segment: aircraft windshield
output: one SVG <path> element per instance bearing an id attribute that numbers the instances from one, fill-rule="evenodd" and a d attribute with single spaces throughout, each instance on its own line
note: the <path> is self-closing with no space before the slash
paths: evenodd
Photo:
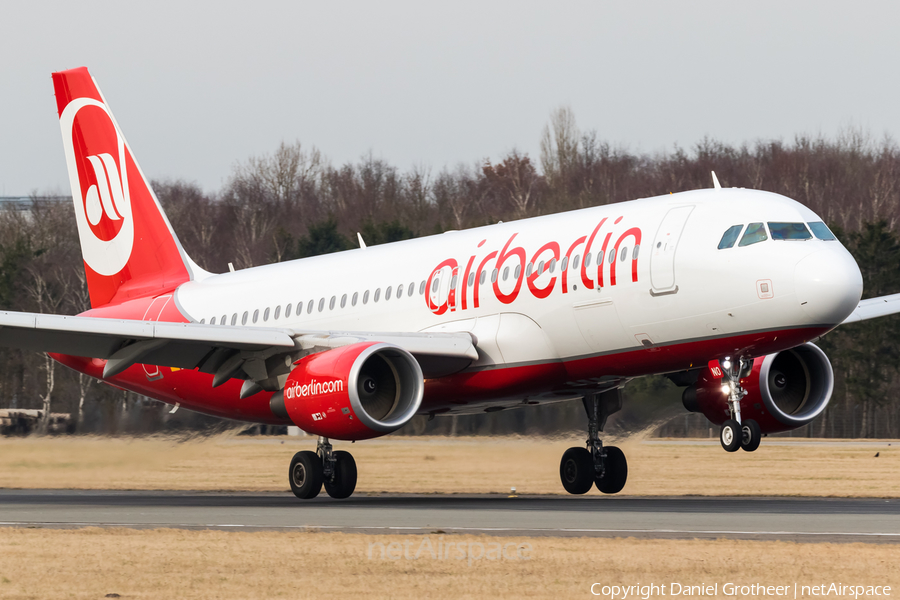
<path id="1" fill-rule="evenodd" d="M 804 223 L 777 223 L 769 222 L 768 225 L 773 240 L 805 240 L 812 239 L 812 236 Z"/>
<path id="2" fill-rule="evenodd" d="M 817 239 L 825 241 L 833 241 L 837 239 L 830 230 L 822 221 L 818 222 L 813 222 L 807 223 Z"/>
<path id="3" fill-rule="evenodd" d="M 743 247 L 767 240 L 768 238 L 763 223 L 751 223 L 747 228 L 739 243 L 739 247 Z"/>
<path id="4" fill-rule="evenodd" d="M 740 233 L 744 225 L 734 225 L 727 230 L 722 237 L 717 249 L 723 249 L 732 248 L 737 240 Z"/>

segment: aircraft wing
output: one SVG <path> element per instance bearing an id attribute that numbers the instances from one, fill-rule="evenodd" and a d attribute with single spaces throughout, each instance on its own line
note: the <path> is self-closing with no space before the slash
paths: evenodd
<path id="1" fill-rule="evenodd" d="M 415 356 L 427 377 L 460 370 L 478 358 L 474 337 L 467 333 L 391 333 L 319 331 L 276 328 L 217 326 L 193 323 L 176 323 L 112 319 L 0 311 L 0 346 L 108 360 L 103 377 L 111 377 L 138 363 L 199 370 L 216 375 L 215 386 L 232 377 L 243 379 L 264 380 L 270 376 L 269 359 L 284 355 L 299 356 L 364 341 L 387 342 L 403 348 Z"/>
<path id="2" fill-rule="evenodd" d="M 864 300 L 860 301 L 857 307 L 841 324 L 846 324 L 886 316 L 893 314 L 900 313 L 900 294 L 893 294 Z"/>

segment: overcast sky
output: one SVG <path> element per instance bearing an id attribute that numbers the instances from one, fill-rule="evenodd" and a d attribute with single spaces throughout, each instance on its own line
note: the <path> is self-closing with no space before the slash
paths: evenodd
<path id="1" fill-rule="evenodd" d="M 806 1 L 700 2 L 467 2 L 221 1 L 65 2 L 6 2 L 0 10 L 0 195 L 26 195 L 33 191 L 69 193 L 50 72 L 85 65 L 97 80 L 147 176 L 195 181 L 208 191 L 219 190 L 236 162 L 274 150 L 283 139 L 317 147 L 335 164 L 354 161 L 369 152 L 405 170 L 416 164 L 438 170 L 501 155 L 515 147 L 537 158 L 540 133 L 554 107 L 571 105 L 581 129 L 596 129 L 601 137 L 636 151 L 653 152 L 691 146 L 706 135 L 730 143 L 775 138 L 790 140 L 797 132 L 833 136 L 843 127 L 856 124 L 877 136 L 900 134 L 900 34 L 900 3 Z"/>

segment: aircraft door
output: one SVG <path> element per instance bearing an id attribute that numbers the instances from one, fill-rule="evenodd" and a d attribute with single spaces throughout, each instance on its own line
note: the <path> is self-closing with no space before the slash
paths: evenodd
<path id="1" fill-rule="evenodd" d="M 675 257 L 677 246 L 687 220 L 694 207 L 690 206 L 682 206 L 670 209 L 662 221 L 652 245 L 650 263 L 651 295 L 675 294 L 678 290 L 675 275 Z"/>
<path id="2" fill-rule="evenodd" d="M 150 321 L 154 322 L 158 321 L 165 307 L 171 299 L 172 295 L 166 295 L 155 298 L 148 307 L 143 318 L 144 321 Z M 162 378 L 163 376 L 157 365 L 148 365 L 144 364 L 142 366 L 147 377 L 148 381 L 154 381 Z"/>

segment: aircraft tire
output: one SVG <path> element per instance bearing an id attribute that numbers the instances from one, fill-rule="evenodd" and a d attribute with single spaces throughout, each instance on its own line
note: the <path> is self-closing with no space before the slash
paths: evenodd
<path id="1" fill-rule="evenodd" d="M 735 419 L 728 419 L 723 424 L 720 431 L 720 442 L 723 448 L 728 452 L 734 452 L 740 448 L 743 435 L 741 426 Z"/>
<path id="2" fill-rule="evenodd" d="M 564 452 L 560 465 L 560 477 L 563 487 L 571 494 L 584 494 L 590 490 L 593 484 L 594 475 L 593 460 L 590 452 L 584 448 L 572 447 Z"/>
<path id="3" fill-rule="evenodd" d="M 604 466 L 604 473 L 603 477 L 595 479 L 595 483 L 599 491 L 608 494 L 614 494 L 619 492 L 623 489 L 627 479 L 628 470 L 626 457 L 622 451 L 617 447 L 613 446 L 605 446 L 606 458 Z"/>
<path id="4" fill-rule="evenodd" d="M 355 489 L 357 481 L 357 469 L 355 461 L 351 454 L 345 451 L 334 451 L 335 465 L 335 472 L 332 481 L 324 481 L 324 487 L 329 496 L 336 499 L 343 499 L 349 497 Z"/>
<path id="5" fill-rule="evenodd" d="M 323 471 L 322 460 L 316 453 L 309 451 L 302 451 L 295 454 L 291 461 L 289 473 L 289 479 L 292 491 L 299 499 L 310 499 L 316 497 L 321 490 L 323 482 Z"/>
<path id="6" fill-rule="evenodd" d="M 759 447 L 761 440 L 761 430 L 759 425 L 754 419 L 747 419 L 742 422 L 742 433 L 741 448 L 748 452 L 753 452 Z"/>

